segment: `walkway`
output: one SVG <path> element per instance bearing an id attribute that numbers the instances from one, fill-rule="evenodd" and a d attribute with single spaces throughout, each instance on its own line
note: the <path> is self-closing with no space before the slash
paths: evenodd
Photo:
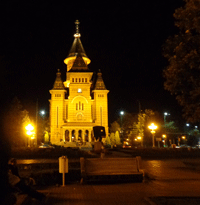
<path id="1" fill-rule="evenodd" d="M 65 204 L 76 205 L 138 205 L 158 204 L 160 205 L 169 204 L 177 204 L 186 205 L 200 204 L 200 171 L 191 169 L 184 164 L 182 159 L 174 159 L 172 160 L 149 160 L 143 161 L 143 167 L 147 174 L 146 180 L 142 183 L 133 183 L 99 184 L 92 184 L 80 185 L 78 182 L 73 184 L 66 184 L 66 186 L 51 186 L 39 191 L 40 191 L 48 195 L 47 200 L 45 204 L 51 205 L 56 204 L 61 205 Z M 33 201 L 31 205 L 39 203 Z M 117 152 L 112 155 L 118 156 Z"/>

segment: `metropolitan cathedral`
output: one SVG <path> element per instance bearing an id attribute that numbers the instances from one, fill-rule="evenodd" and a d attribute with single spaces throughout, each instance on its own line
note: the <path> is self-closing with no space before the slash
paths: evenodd
<path id="1" fill-rule="evenodd" d="M 86 54 L 80 39 L 81 36 L 79 32 L 79 23 L 77 19 L 76 23 L 76 32 L 74 35 L 74 41 L 67 57 L 63 62 L 67 65 L 66 74 L 66 79 L 63 83 L 59 68 L 56 74 L 56 78 L 53 87 L 50 91 L 51 96 L 50 103 L 50 142 L 55 145 L 74 146 L 81 144 L 87 145 L 94 141 L 93 126 L 105 126 L 106 135 L 108 135 L 108 100 L 107 96 L 109 92 L 106 88 L 103 80 L 101 71 L 97 72 L 97 76 L 93 76 L 93 72 L 88 67 L 91 61 Z"/>

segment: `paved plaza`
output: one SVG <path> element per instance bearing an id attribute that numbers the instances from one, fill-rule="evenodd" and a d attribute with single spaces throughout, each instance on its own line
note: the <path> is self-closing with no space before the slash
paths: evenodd
<path id="1" fill-rule="evenodd" d="M 200 171 L 189 167 L 185 163 L 188 159 L 173 159 L 169 160 L 145 160 L 142 162 L 142 166 L 145 171 L 146 178 L 143 183 L 126 183 L 104 184 L 86 184 L 82 185 L 77 182 L 65 184 L 67 186 L 52 186 L 44 187 L 38 190 L 48 195 L 45 204 L 51 205 L 52 204 L 66 204 L 74 205 L 72 204 L 89 205 L 133 205 L 131 204 L 138 205 L 149 204 L 153 205 L 158 204 L 160 205 L 165 204 L 188 204 L 186 205 L 195 204 L 200 204 Z M 37 204 L 37 201 L 32 201 L 32 204 Z M 199 158 L 192 161 L 196 161 L 199 162 Z"/>

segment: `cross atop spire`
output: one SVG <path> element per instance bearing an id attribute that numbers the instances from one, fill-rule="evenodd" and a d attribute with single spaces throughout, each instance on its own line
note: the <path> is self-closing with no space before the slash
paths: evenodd
<path id="1" fill-rule="evenodd" d="M 79 38 L 81 36 L 79 32 L 79 26 L 80 22 L 77 20 L 75 21 L 76 29 L 76 34 L 75 32 L 74 37 Z"/>

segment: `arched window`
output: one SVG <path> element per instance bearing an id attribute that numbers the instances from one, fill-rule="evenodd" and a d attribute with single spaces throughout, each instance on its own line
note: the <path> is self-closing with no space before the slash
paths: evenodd
<path id="1" fill-rule="evenodd" d="M 77 115 L 77 120 L 82 120 L 82 115 L 80 114 Z"/>

